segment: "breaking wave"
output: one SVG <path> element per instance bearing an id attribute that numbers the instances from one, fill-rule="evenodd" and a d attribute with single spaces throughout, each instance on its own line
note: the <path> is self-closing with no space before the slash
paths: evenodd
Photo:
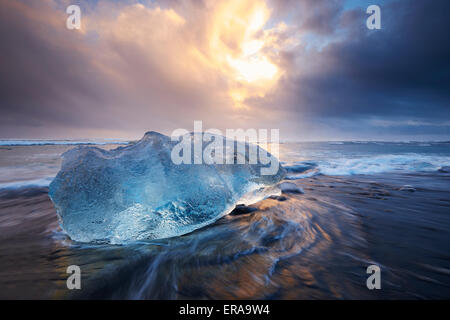
<path id="1" fill-rule="evenodd" d="M 409 154 L 401 155 L 381 155 L 368 157 L 350 158 L 340 158 L 328 160 L 296 162 L 290 165 L 283 166 L 290 173 L 286 178 L 292 180 L 311 177 L 320 174 L 334 176 L 343 176 L 361 174 L 374 174 L 388 172 L 434 172 L 446 166 L 450 166 L 450 157 L 444 156 Z"/>

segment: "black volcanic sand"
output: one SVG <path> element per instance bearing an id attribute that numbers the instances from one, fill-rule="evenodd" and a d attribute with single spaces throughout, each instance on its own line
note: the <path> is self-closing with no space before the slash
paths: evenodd
<path id="1" fill-rule="evenodd" d="M 306 194 L 284 194 L 282 198 L 274 197 L 251 206 L 258 210 L 222 217 L 214 224 L 181 237 L 120 246 L 73 243 L 59 228 L 57 216 L 45 189 L 16 190 L 0 193 L 0 299 L 34 299 L 85 298 L 170 299 L 184 298 L 193 299 L 313 299 L 320 298 L 371 299 L 450 298 L 450 175 L 443 173 L 417 175 L 383 175 L 340 177 L 320 176 L 291 182 L 303 188 Z M 368 290 L 366 286 L 366 267 L 375 263 L 381 267 L 381 290 Z M 68 265 L 80 265 L 82 272 L 82 289 L 70 291 L 66 287 Z M 415 191 L 404 190 L 403 185 L 411 185 Z"/>

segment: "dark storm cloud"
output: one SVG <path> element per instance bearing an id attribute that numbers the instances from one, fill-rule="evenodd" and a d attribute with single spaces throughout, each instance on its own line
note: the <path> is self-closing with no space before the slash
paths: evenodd
<path id="1" fill-rule="evenodd" d="M 74 126 L 89 127 L 102 125 L 99 121 L 102 108 L 100 101 L 104 101 L 105 95 L 99 88 L 95 73 L 91 72 L 94 68 L 87 54 L 83 48 L 81 36 L 74 34 L 69 35 L 65 26 L 66 15 L 63 10 L 55 10 L 52 1 L 43 1 L 30 3 L 19 1 L 11 1 L 7 0 L 0 3 L 0 34 L 1 44 L 0 59 L 1 135 L 6 136 L 23 136 L 21 129 L 33 131 L 37 128 L 45 131 L 45 127 L 69 127 Z M 90 112 L 94 105 L 97 112 Z"/>
<path id="2" fill-rule="evenodd" d="M 91 6 L 87 2 L 82 5 L 82 31 L 69 31 L 65 26 L 67 15 L 64 10 L 71 2 L 63 0 L 44 0 L 37 2 L 6 0 L 0 2 L 0 37 L 1 41 L 0 62 L 0 138 L 83 137 L 95 136 L 124 135 L 135 137 L 150 129 L 159 130 L 176 121 L 184 106 L 189 106 L 190 119 L 202 118 L 206 108 L 217 103 L 213 103 L 215 90 L 212 86 L 225 86 L 211 77 L 206 84 L 198 83 L 199 74 L 185 71 L 182 60 L 189 38 L 180 29 L 177 35 L 176 13 L 137 6 L 135 1 L 97 2 Z M 186 63 L 191 68 L 197 67 L 192 63 Z"/>
<path id="3" fill-rule="evenodd" d="M 370 126 L 370 120 L 391 119 L 390 126 L 384 126 L 383 130 L 396 134 L 400 133 L 417 134 L 440 133 L 449 134 L 450 104 L 450 39 L 447 33 L 450 2 L 443 0 L 390 1 L 382 7 L 382 30 L 368 30 L 365 26 L 367 16 L 363 10 L 344 11 L 334 11 L 340 18 L 334 29 L 341 34 L 341 40 L 330 43 L 319 49 L 307 49 L 303 44 L 287 55 L 291 70 L 282 81 L 277 91 L 268 99 L 263 100 L 266 106 L 275 104 L 289 107 L 294 112 L 304 119 L 326 121 L 336 128 L 340 119 L 346 128 L 350 128 L 349 122 L 354 122 L 354 129 L 358 128 L 358 122 L 363 126 Z M 426 126 L 413 126 L 403 125 L 409 120 L 422 120 L 428 122 Z M 374 125 L 374 132 L 381 128 Z M 395 121 L 399 121 L 396 129 Z"/>
<path id="4" fill-rule="evenodd" d="M 337 22 L 338 16 L 343 11 L 343 0 L 304 0 L 300 1 L 296 0 L 270 0 L 269 3 L 273 4 L 274 16 L 275 19 L 284 19 L 288 17 L 289 21 L 296 24 L 298 29 L 304 32 L 315 32 L 319 34 L 326 34 L 333 33 Z"/>
<path id="5" fill-rule="evenodd" d="M 362 6 L 349 5 L 346 0 L 267 0 L 272 14 L 265 28 L 257 34 L 266 40 L 263 51 L 278 68 L 282 76 L 269 91 L 260 92 L 258 86 L 236 81 L 236 72 L 226 62 L 229 57 L 239 57 L 245 26 L 235 22 L 251 18 L 249 10 L 260 7 L 262 0 L 234 1 L 230 7 L 230 1 L 165 1 L 160 3 L 148 1 L 82 1 L 83 19 L 81 32 L 70 32 L 65 27 L 65 7 L 72 2 L 64 0 L 42 0 L 38 1 L 2 0 L 0 4 L 0 138 L 40 138 L 106 136 L 119 137 L 128 134 L 137 137 L 146 130 L 169 131 L 179 127 L 190 128 L 194 119 L 208 122 L 207 126 L 220 128 L 249 127 L 281 128 L 281 135 L 291 134 L 291 138 L 326 139 L 342 137 L 349 138 L 375 138 L 384 133 L 385 137 L 406 136 L 419 139 L 428 135 L 444 138 L 449 136 L 450 106 L 450 41 L 446 33 L 450 2 L 443 0 L 418 0 L 382 1 L 382 30 L 368 30 L 365 25 L 368 16 Z M 236 108 L 230 92 L 241 88 L 250 98 L 244 101 L 248 108 Z M 224 16 L 222 10 L 234 10 L 240 17 L 229 23 L 230 14 Z M 287 27 L 278 27 L 282 21 Z"/>

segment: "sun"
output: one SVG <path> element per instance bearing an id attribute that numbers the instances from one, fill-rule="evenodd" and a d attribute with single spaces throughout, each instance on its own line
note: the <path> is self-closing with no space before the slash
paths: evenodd
<path id="1" fill-rule="evenodd" d="M 244 57 L 236 59 L 229 58 L 228 62 L 230 66 L 236 70 L 236 76 L 237 80 L 252 83 L 259 81 L 268 80 L 272 80 L 276 75 L 279 69 L 273 64 L 264 56 L 252 56 L 250 57 Z"/>
<path id="2" fill-rule="evenodd" d="M 268 58 L 262 53 L 265 43 L 261 36 L 257 37 L 258 33 L 262 30 L 269 17 L 269 12 L 265 5 L 258 5 L 247 15 L 248 19 L 245 27 L 244 36 L 240 45 L 240 52 L 237 57 L 227 56 L 227 62 L 236 72 L 235 77 L 240 81 L 245 81 L 251 83 L 262 80 L 266 81 L 272 79 L 276 76 L 278 69 L 276 65 L 270 62 Z"/>
<path id="3" fill-rule="evenodd" d="M 244 103 L 252 97 L 262 97 L 272 88 L 279 78 L 281 73 L 279 68 L 272 60 L 268 53 L 272 54 L 276 51 L 273 47 L 268 36 L 268 31 L 265 27 L 270 17 L 270 11 L 264 0 L 230 0 L 220 4 L 215 7 L 212 23 L 209 28 L 209 46 L 213 63 L 223 74 L 227 81 L 228 93 L 233 105 L 240 108 L 248 106 Z"/>
<path id="4" fill-rule="evenodd" d="M 258 6 L 250 15 L 243 40 L 240 45 L 241 51 L 238 57 L 234 58 L 228 54 L 227 58 L 227 62 L 236 72 L 236 76 L 237 80 L 251 83 L 262 80 L 264 81 L 271 80 L 277 75 L 278 69 L 276 65 L 270 62 L 268 58 L 261 52 L 265 45 L 264 40 L 256 37 L 255 35 L 262 30 L 267 21 L 269 15 L 266 6 Z"/>

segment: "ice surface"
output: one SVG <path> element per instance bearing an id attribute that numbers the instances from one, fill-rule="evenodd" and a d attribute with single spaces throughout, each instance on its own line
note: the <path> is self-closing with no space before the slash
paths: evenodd
<path id="1" fill-rule="evenodd" d="M 168 137 L 155 132 L 148 132 L 141 140 L 134 144 L 108 151 L 95 147 L 77 147 L 63 154 L 62 168 L 50 185 L 49 194 L 56 207 L 63 228 L 73 240 L 84 242 L 98 242 L 121 243 L 138 240 L 165 238 L 184 234 L 211 223 L 232 210 L 237 202 L 244 203 L 243 199 L 250 194 L 254 199 L 258 191 L 277 183 L 285 176 L 285 170 L 278 165 L 279 169 L 275 175 L 261 175 L 261 167 L 267 167 L 258 160 L 258 164 L 210 164 L 173 164 L 171 157 L 172 148 L 177 144 Z M 236 147 L 234 157 L 242 156 Z M 190 134 L 192 140 L 202 133 Z M 261 191 L 261 198 L 266 195 Z"/>

